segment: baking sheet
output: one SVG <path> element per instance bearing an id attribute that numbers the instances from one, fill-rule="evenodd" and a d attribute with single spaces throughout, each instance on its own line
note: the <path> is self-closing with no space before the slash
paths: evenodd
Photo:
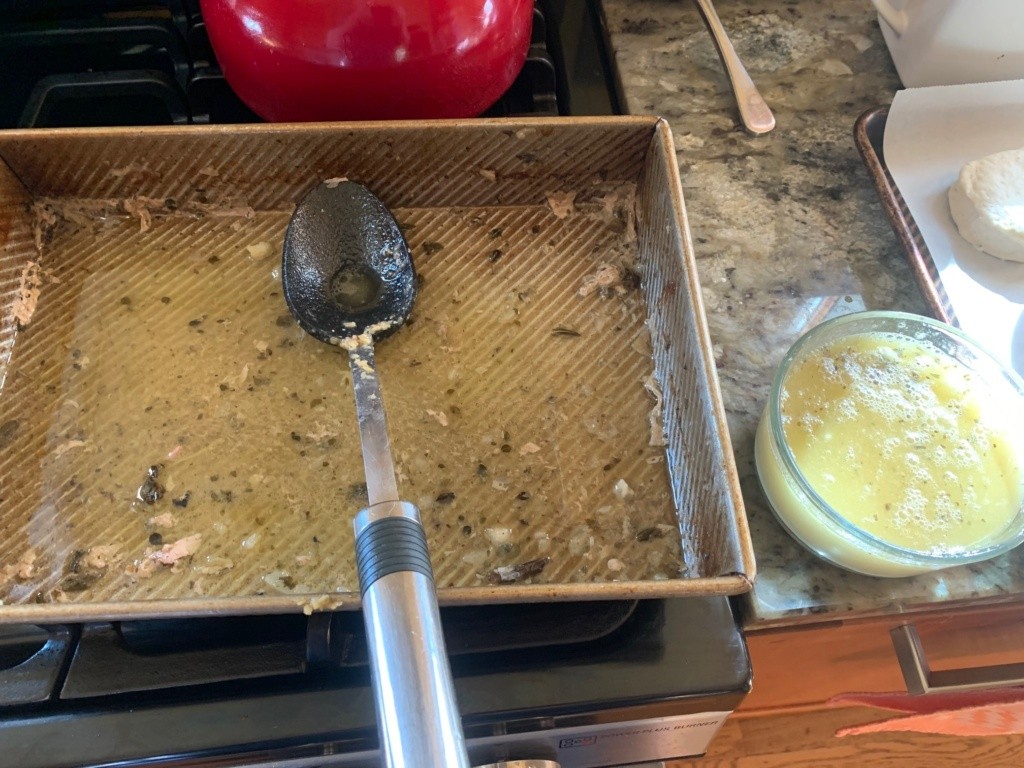
<path id="1" fill-rule="evenodd" d="M 931 311 L 931 316 L 956 326 L 956 317 L 949 302 L 931 255 L 911 214 L 885 163 L 883 145 L 888 106 L 880 106 L 863 113 L 856 122 L 854 128 L 854 140 L 877 191 L 885 212 L 906 255 L 920 289 Z"/>
<path id="2" fill-rule="evenodd" d="M 898 92 L 889 111 L 884 138 L 884 155 L 886 164 L 928 248 L 958 325 L 1006 364 L 1024 376 L 1024 263 L 1007 262 L 982 253 L 960 236 L 948 210 L 947 193 L 965 163 L 992 153 L 1024 146 L 1024 81 L 908 89 Z"/>
<path id="3" fill-rule="evenodd" d="M 0 375 L 0 485 L 0 572 L 4 590 L 0 621 L 349 608 L 359 605 L 352 564 L 351 517 L 364 501 L 351 395 L 339 353 L 303 335 L 286 312 L 275 264 L 293 202 L 323 178 L 345 174 L 377 191 L 405 229 L 422 282 L 411 326 L 379 347 L 378 358 L 404 496 L 421 506 L 442 603 L 730 594 L 748 590 L 754 565 L 705 325 L 668 128 L 653 118 L 599 120 L 131 130 L 29 131 L 0 134 L 0 222 L 6 239 L 0 257 Z M 163 494 L 151 503 L 139 498 L 148 468 L 158 465 Z M 502 573 L 538 559 L 545 564 L 515 583 L 501 584 Z M 616 286 L 589 283 L 610 264 L 625 267 Z M 20 321 L 27 275 L 34 275 L 35 308 Z M 666 444 L 651 444 L 650 414 L 660 411 Z"/>

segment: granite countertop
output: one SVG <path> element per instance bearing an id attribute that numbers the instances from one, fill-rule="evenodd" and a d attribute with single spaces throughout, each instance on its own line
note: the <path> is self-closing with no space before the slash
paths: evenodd
<path id="1" fill-rule="evenodd" d="M 900 85 L 868 0 L 717 0 L 716 8 L 738 52 L 776 116 L 777 129 L 763 138 L 743 133 L 728 82 L 695 6 L 684 0 L 602 0 L 628 112 L 664 116 L 672 127 L 713 344 L 757 560 L 756 587 L 746 599 L 748 629 L 983 602 L 1024 598 L 1024 548 L 993 561 L 914 578 L 878 579 L 849 573 L 815 558 L 789 537 L 775 521 L 761 493 L 753 464 L 753 437 L 775 367 L 789 346 L 805 331 L 830 316 L 863 309 L 894 309 L 927 315 L 927 309 L 854 144 L 853 124 L 863 111 L 889 102 Z"/>

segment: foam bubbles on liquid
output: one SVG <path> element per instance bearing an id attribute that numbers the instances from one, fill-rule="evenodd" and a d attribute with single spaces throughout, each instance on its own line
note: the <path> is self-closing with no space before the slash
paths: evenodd
<path id="1" fill-rule="evenodd" d="M 894 435 L 884 438 L 881 444 L 881 453 L 884 458 L 891 459 L 902 445 L 902 441 L 900 437 Z"/>
<path id="2" fill-rule="evenodd" d="M 981 465 L 981 458 L 972 444 L 967 439 L 960 439 L 952 452 L 952 458 L 954 462 L 958 467 L 965 468 Z"/>
<path id="3" fill-rule="evenodd" d="M 850 397 L 846 397 L 839 400 L 836 404 L 837 415 L 841 419 L 854 421 L 859 415 L 859 409 L 856 400 Z"/>
<path id="4" fill-rule="evenodd" d="M 1013 445 L 1011 434 L 1003 426 L 1005 418 L 991 397 L 975 394 L 973 374 L 931 344 L 888 334 L 867 334 L 836 342 L 812 353 L 792 368 L 782 389 L 783 421 L 788 442 L 812 485 L 843 515 L 885 539 L 928 552 L 939 546 L 968 546 L 974 537 L 985 535 L 984 525 L 974 528 L 980 509 L 990 518 L 992 505 L 1012 505 L 990 478 L 999 451 Z"/>

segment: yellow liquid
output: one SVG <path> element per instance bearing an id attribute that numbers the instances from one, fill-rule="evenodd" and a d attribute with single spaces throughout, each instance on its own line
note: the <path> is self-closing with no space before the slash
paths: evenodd
<path id="1" fill-rule="evenodd" d="M 855 525 L 890 544 L 919 552 L 936 554 L 975 549 L 998 538 L 1018 512 L 1024 496 L 1021 460 L 1008 419 L 1013 418 L 971 371 L 929 344 L 882 333 L 863 334 L 832 342 L 796 364 L 787 377 L 780 399 L 785 437 L 806 480 L 831 507 Z"/>

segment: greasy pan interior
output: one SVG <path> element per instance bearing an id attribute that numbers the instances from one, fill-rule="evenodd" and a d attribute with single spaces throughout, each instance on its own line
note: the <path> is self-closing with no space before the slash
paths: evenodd
<path id="1" fill-rule="evenodd" d="M 670 133 L 655 117 L 346 125 L 15 131 L 0 134 L 0 590 L 0 620 L 48 620 L 350 608 L 358 605 L 350 520 L 365 498 L 351 390 L 343 354 L 306 336 L 289 316 L 280 290 L 280 248 L 291 209 L 304 192 L 325 178 L 347 177 L 368 185 L 393 211 L 409 242 L 421 284 L 411 323 L 378 346 L 377 356 L 402 494 L 423 512 L 442 603 L 736 594 L 749 588 L 754 565 L 695 276 Z"/>

